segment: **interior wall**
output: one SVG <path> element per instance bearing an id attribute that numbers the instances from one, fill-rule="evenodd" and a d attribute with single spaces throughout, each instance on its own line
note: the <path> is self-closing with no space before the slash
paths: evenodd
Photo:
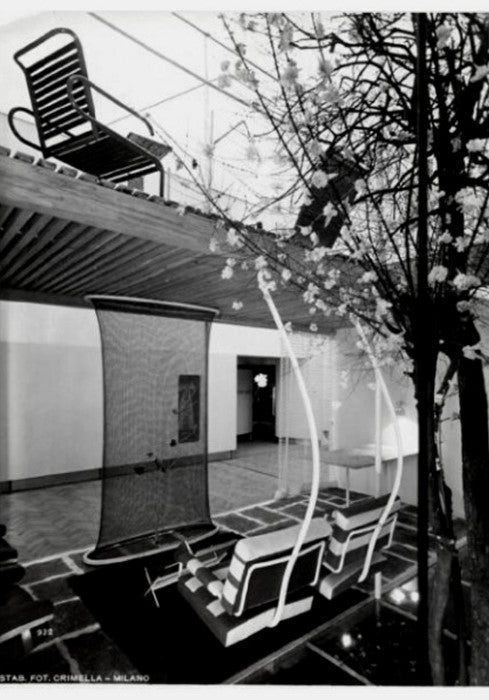
<path id="1" fill-rule="evenodd" d="M 91 310 L 15 302 L 0 302 L 0 482 L 95 469 L 101 467 L 103 414 L 102 373 L 99 333 L 95 315 Z M 359 367 L 357 355 L 353 352 L 357 338 L 352 331 L 340 331 L 334 341 L 329 341 L 322 355 L 308 356 L 305 341 L 298 336 L 295 341 L 318 421 L 319 434 L 328 433 L 330 448 L 357 447 L 374 441 L 374 406 L 373 373 Z M 209 454 L 236 451 L 237 419 L 237 355 L 280 358 L 284 354 L 278 331 L 220 324 L 214 324 L 211 330 L 209 364 L 208 442 Z M 448 483 L 453 489 L 455 513 L 463 514 L 459 427 L 456 419 L 443 424 L 443 457 Z M 285 404 L 278 397 L 277 416 L 278 434 L 285 435 L 285 410 L 289 413 L 290 437 L 309 439 L 301 401 L 296 388 L 291 388 Z M 415 402 L 409 380 L 397 369 L 385 375 L 395 403 L 402 403 L 409 428 L 416 420 Z M 415 502 L 416 486 L 416 459 L 409 457 L 405 464 L 404 489 L 410 502 Z M 372 474 L 357 472 L 352 479 L 352 487 L 373 492 L 374 482 Z M 384 441 L 389 439 L 389 415 L 383 411 Z M 446 410 L 447 417 L 458 411 L 456 399 L 452 399 Z M 329 477 L 343 483 L 345 471 L 336 469 Z M 387 471 L 385 483 L 390 484 L 392 468 Z M 489 340 L 489 333 L 482 327 L 483 340 Z"/>
<path id="2" fill-rule="evenodd" d="M 95 315 L 90 310 L 28 304 L 19 302 L 0 302 L 1 383 L 0 404 L 0 421 L 2 440 L 0 471 L 0 481 L 31 478 L 100 467 L 102 456 L 102 377 L 100 343 Z"/>
<path id="3" fill-rule="evenodd" d="M 103 408 L 102 365 L 99 332 L 95 314 L 92 310 L 50 305 L 0 301 L 0 482 L 4 482 L 101 468 L 102 460 L 103 436 Z M 230 452 L 236 450 L 237 420 L 237 354 L 279 356 L 282 350 L 278 334 L 275 330 L 213 324 L 210 336 L 208 413 L 208 449 L 210 454 Z"/>
<path id="4" fill-rule="evenodd" d="M 342 330 L 337 335 L 337 370 L 335 374 L 337 403 L 334 418 L 334 448 L 352 448 L 374 443 L 375 438 L 374 385 L 374 372 L 360 365 L 356 343 L 358 339 L 353 330 Z M 402 410 L 398 418 L 401 424 L 404 453 L 404 469 L 400 496 L 409 503 L 417 504 L 417 457 L 411 454 L 417 450 L 417 413 L 411 379 L 404 375 L 402 367 L 397 365 L 383 372 L 393 403 Z M 462 475 L 461 470 L 459 421 L 455 420 L 444 420 L 442 430 L 442 457 L 447 482 L 452 490 L 454 514 L 464 517 Z M 352 488 L 374 494 L 375 490 L 375 476 L 372 468 L 350 472 Z M 394 444 L 394 434 L 388 411 L 383 407 L 382 436 L 384 444 Z M 383 469 L 382 480 L 382 493 L 392 487 L 395 463 L 391 460 Z M 456 417 L 458 410 L 458 400 L 453 396 L 447 403 L 444 413 L 445 418 Z M 345 484 L 345 469 L 335 469 L 330 476 L 341 484 Z M 483 342 L 489 342 L 489 332 L 482 324 L 480 328 Z M 489 368 L 486 372 L 486 382 L 489 387 Z"/>

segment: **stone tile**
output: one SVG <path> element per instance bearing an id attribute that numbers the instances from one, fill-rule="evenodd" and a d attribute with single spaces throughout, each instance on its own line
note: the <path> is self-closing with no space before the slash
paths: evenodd
<path id="1" fill-rule="evenodd" d="M 67 557 L 69 559 L 79 568 L 84 572 L 93 571 L 94 567 L 87 564 L 83 561 L 83 556 L 84 552 L 79 552 L 81 553 L 74 554 Z"/>
<path id="2" fill-rule="evenodd" d="M 287 520 L 283 520 L 279 522 L 272 525 L 268 525 L 253 531 L 253 532 L 249 534 L 253 536 L 257 535 L 264 534 L 280 530 L 292 526 L 297 525 L 297 521 L 289 519 Z"/>
<path id="3" fill-rule="evenodd" d="M 404 545 L 408 545 L 416 549 L 417 545 L 417 534 L 415 530 L 409 529 L 399 525 L 395 527 L 394 536 L 394 542 L 403 544 Z"/>
<path id="4" fill-rule="evenodd" d="M 345 490 L 344 488 L 336 487 L 328 487 L 327 492 L 328 490 L 328 494 L 332 497 L 337 496 L 343 497 L 344 499 L 345 494 Z"/>
<path id="5" fill-rule="evenodd" d="M 253 518 L 265 524 L 272 524 L 278 522 L 283 519 L 283 514 L 279 512 L 268 510 L 262 507 L 254 507 L 239 511 L 241 516 L 242 515 Z"/>
<path id="6" fill-rule="evenodd" d="M 385 579 L 391 580 L 395 578 L 410 568 L 412 564 L 401 559 L 397 557 L 388 555 L 388 550 L 382 554 L 385 556 L 386 560 L 382 565 L 382 574 Z"/>
<path id="7" fill-rule="evenodd" d="M 306 499 L 306 495 L 297 495 L 293 496 L 284 498 L 276 500 L 273 504 L 273 509 L 281 509 L 290 505 L 298 503 L 303 503 Z"/>
<path id="8" fill-rule="evenodd" d="M 417 554 L 415 549 L 411 548 L 399 543 L 394 542 L 391 546 L 387 551 L 390 553 L 397 554 L 401 557 L 408 559 L 413 562 L 415 562 L 417 558 Z"/>
<path id="9" fill-rule="evenodd" d="M 69 568 L 62 559 L 57 558 L 44 562 L 25 566 L 26 570 L 26 574 L 21 583 L 28 584 L 40 581 L 49 577 L 60 574 L 67 574 L 72 573 Z"/>
<path id="10" fill-rule="evenodd" d="M 304 518 L 307 508 L 307 504 L 298 503 L 293 505 L 286 508 L 282 509 L 282 513 L 293 516 L 300 519 Z M 321 505 L 317 505 L 314 511 L 314 517 L 320 517 L 325 515 L 327 511 L 325 507 Z"/>
<path id="11" fill-rule="evenodd" d="M 46 599 L 51 601 L 54 603 L 58 603 L 66 600 L 75 597 L 75 594 L 69 585 L 68 580 L 68 575 L 33 584 L 30 587 L 32 591 L 38 599 Z"/>
<path id="12" fill-rule="evenodd" d="M 340 507 L 345 506 L 346 502 L 347 501 L 343 498 L 339 497 L 334 497 L 330 498 L 329 503 L 337 507 Z"/>
<path id="13" fill-rule="evenodd" d="M 84 628 L 95 623 L 97 621 L 79 599 L 65 602 L 55 606 L 54 613 L 53 627 L 56 636 L 61 636 Z"/>
<path id="14" fill-rule="evenodd" d="M 19 671 L 25 675 L 28 682 L 36 683 L 37 682 L 51 682 L 55 681 L 55 677 L 60 674 L 70 674 L 70 667 L 68 662 L 62 655 L 57 646 L 53 644 L 37 651 L 35 650 L 21 661 L 19 665 Z"/>
<path id="15" fill-rule="evenodd" d="M 81 635 L 64 641 L 69 653 L 78 665 L 81 674 L 88 675 L 101 675 L 106 682 L 117 682 L 117 676 L 138 674 L 137 670 L 127 658 L 109 639 L 100 629 L 93 632 Z"/>
<path id="16" fill-rule="evenodd" d="M 229 529 L 239 533 L 245 533 L 261 525 L 257 520 L 253 520 L 238 513 L 233 513 L 215 518 L 215 522 Z"/>

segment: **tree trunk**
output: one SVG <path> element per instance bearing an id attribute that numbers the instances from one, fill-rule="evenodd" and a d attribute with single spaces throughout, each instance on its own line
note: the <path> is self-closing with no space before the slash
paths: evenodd
<path id="1" fill-rule="evenodd" d="M 429 364 L 430 371 L 424 393 L 432 408 L 425 415 L 427 434 L 427 467 L 429 471 L 429 500 L 430 522 L 436 537 L 436 560 L 429 593 L 428 618 L 428 651 L 431 679 L 434 685 L 446 685 L 446 673 L 443 649 L 443 627 L 448 601 L 453 597 L 457 631 L 459 635 L 459 656 L 458 683 L 466 683 L 465 630 L 460 570 L 453 545 L 454 539 L 451 492 L 445 481 L 438 454 L 437 437 L 440 428 L 441 410 L 434 404 L 436 364 L 435 360 Z M 451 371 L 450 378 L 455 373 Z"/>
<path id="2" fill-rule="evenodd" d="M 485 390 L 482 362 L 478 359 L 472 360 L 462 357 L 459 368 L 459 392 L 462 446 L 462 457 L 465 515 L 466 515 L 469 564 L 469 578 L 471 586 L 471 610 L 472 630 L 471 639 L 472 645 L 470 671 L 470 685 L 489 685 L 489 502 L 489 438 L 487 398 Z"/>
<path id="3" fill-rule="evenodd" d="M 430 594 L 429 617 L 429 654 L 433 685 L 445 685 L 446 679 L 445 666 L 443 652 L 443 624 L 446 608 L 450 595 L 450 587 L 452 555 L 445 549 L 439 548 L 437 552 L 437 559 Z"/>

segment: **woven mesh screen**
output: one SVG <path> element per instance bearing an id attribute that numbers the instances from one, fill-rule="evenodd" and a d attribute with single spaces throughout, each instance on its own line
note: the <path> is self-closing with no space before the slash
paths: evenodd
<path id="1" fill-rule="evenodd" d="M 95 559 L 116 558 L 138 555 L 171 542 L 169 530 L 210 525 L 207 478 L 207 448 L 206 441 L 208 318 L 184 318 L 176 316 L 181 310 L 170 306 L 127 300 L 93 299 L 99 323 L 102 343 L 104 379 L 104 451 L 102 509 L 98 544 L 91 557 Z"/>

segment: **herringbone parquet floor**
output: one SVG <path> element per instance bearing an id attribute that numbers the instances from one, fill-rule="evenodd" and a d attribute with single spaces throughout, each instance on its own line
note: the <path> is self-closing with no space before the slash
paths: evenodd
<path id="1" fill-rule="evenodd" d="M 101 481 L 91 481 L 0 495 L 0 521 L 5 523 L 8 529 L 9 542 L 18 549 L 20 561 L 30 561 L 65 552 L 89 547 L 96 542 L 98 532 L 101 497 Z M 213 516 L 272 499 L 277 487 L 277 445 L 259 443 L 241 446 L 236 459 L 211 463 L 209 467 L 209 488 L 211 512 Z"/>

